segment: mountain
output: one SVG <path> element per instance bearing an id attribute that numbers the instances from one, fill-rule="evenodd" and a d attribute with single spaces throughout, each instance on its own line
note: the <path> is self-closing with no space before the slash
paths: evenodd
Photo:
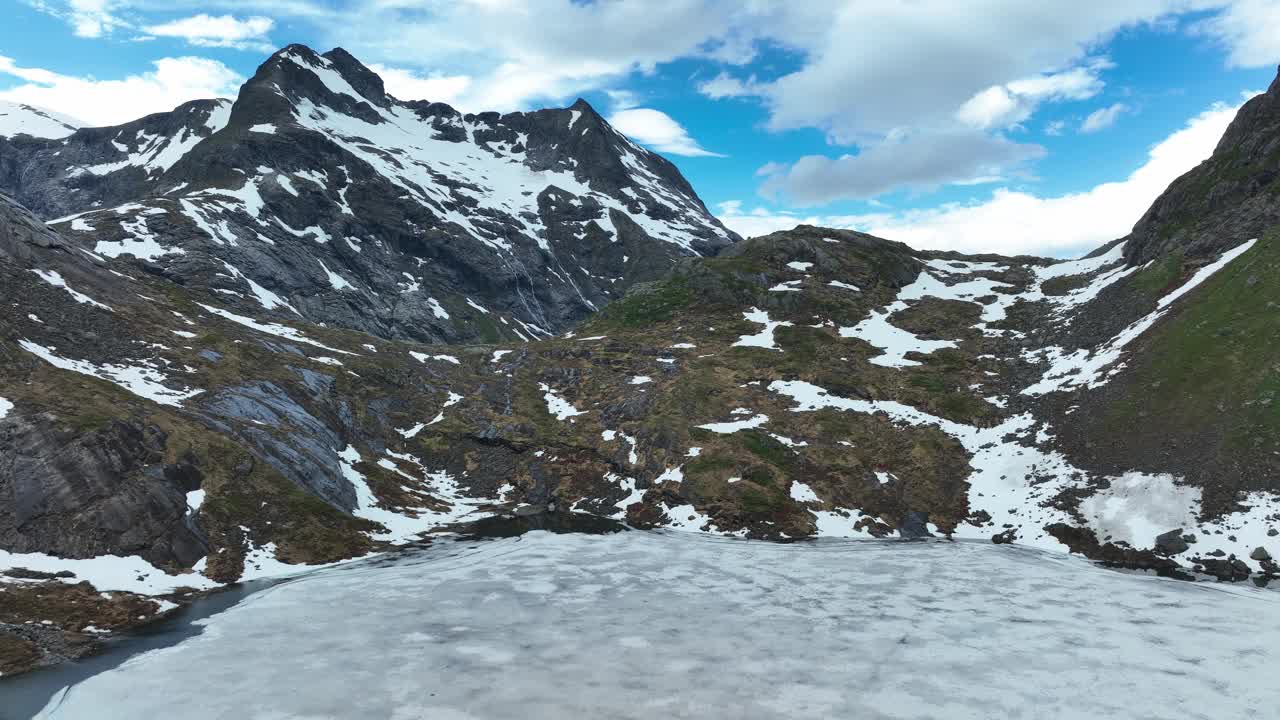
<path id="1" fill-rule="evenodd" d="M 198 101 L 118 127 L 83 129 L 60 141 L 23 142 L 1 147 L 0 189 L 107 258 L 133 257 L 137 266 L 176 282 L 218 292 L 237 310 L 353 328 L 382 337 L 429 342 L 534 339 L 561 332 L 640 281 L 656 279 L 680 257 L 711 254 L 739 239 L 715 220 L 673 164 L 627 140 L 581 99 L 569 108 L 526 113 L 465 115 L 441 103 L 402 102 L 386 94 L 381 79 L 340 48 L 321 55 L 296 44 L 275 53 L 241 89 L 237 101 Z"/>
<path id="2" fill-rule="evenodd" d="M 12 138 L 24 135 L 29 137 L 58 139 L 73 133 L 82 123 L 74 119 L 24 104 L 0 101 L 0 138 Z"/>
<path id="3" fill-rule="evenodd" d="M 1263 228 L 1275 158 L 1249 156 L 1250 174 L 1213 206 L 1212 239 L 1187 229 L 1149 246 L 1151 217 L 1177 217 L 1170 204 L 1191 177 L 1276 145 L 1280 127 L 1261 118 L 1280 98 L 1280 84 L 1246 106 L 1211 160 L 1174 183 L 1130 234 L 1077 261 L 929 252 L 861 233 L 810 227 L 734 242 L 710 221 L 682 236 L 685 221 L 656 214 L 661 201 L 701 204 L 669 165 L 616 135 L 586 106 L 503 116 L 459 116 L 443 106 L 398 102 L 341 50 L 319 56 L 293 45 L 272 57 L 240 93 L 223 127 L 197 143 L 131 205 L 46 224 L 10 198 L 0 204 L 0 357 L 0 567 L 18 568 L 1 607 L 0 673 L 58 659 L 91 642 L 86 626 L 118 630 L 159 615 L 194 591 L 396 548 L 442 528 L 495 513 L 588 512 L 635 525 L 772 539 L 943 535 L 1077 552 L 1112 565 L 1195 579 L 1271 581 L 1280 527 L 1280 406 L 1276 405 L 1280 231 Z M 614 264 L 594 274 L 626 278 L 568 333 L 569 309 L 536 332 L 504 276 L 474 276 L 499 263 L 549 263 L 528 304 L 552 307 L 558 267 L 588 246 Z M 450 344 L 438 323 L 417 331 L 369 299 L 391 293 L 378 274 L 411 265 L 452 317 L 494 317 L 493 328 L 519 327 L 527 338 L 454 329 L 466 341 Z M 356 287 L 298 290 L 312 262 Z M 543 189 L 497 193 L 512 167 Z M 139 222 L 158 251 L 147 261 L 113 247 L 138 247 Z M 577 245 L 564 234 L 575 223 L 588 228 Z M 50 627 L 26 627 L 37 606 Z M 624 275 L 633 261 L 653 272 Z M 390 236 L 409 218 L 418 229 Z"/>

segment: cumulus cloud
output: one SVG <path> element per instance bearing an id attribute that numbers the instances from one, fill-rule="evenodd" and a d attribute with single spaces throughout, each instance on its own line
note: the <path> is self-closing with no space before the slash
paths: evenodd
<path id="1" fill-rule="evenodd" d="M 715 77 L 697 84 L 697 88 L 700 93 L 712 99 L 734 98 L 758 96 L 763 93 L 757 86 L 757 82 L 754 76 L 747 80 L 743 80 L 732 76 L 726 72 L 722 71 Z"/>
<path id="2" fill-rule="evenodd" d="M 1121 102 L 1096 110 L 1088 115 L 1081 124 L 1080 131 L 1084 133 L 1092 133 L 1106 129 L 1114 125 L 1121 115 L 1129 111 L 1129 107 Z"/>
<path id="3" fill-rule="evenodd" d="M 115 80 L 102 80 L 64 75 L 43 69 L 18 66 L 11 58 L 0 56 L 0 76 L 10 76 L 21 81 L 18 85 L 0 91 L 0 99 L 33 105 L 78 118 L 93 126 L 120 124 L 151 113 L 171 110 L 181 103 L 196 99 L 234 96 L 244 79 L 221 62 L 195 57 L 164 58 L 154 61 L 154 70 Z"/>
<path id="4" fill-rule="evenodd" d="M 611 115 L 608 120 L 616 129 L 643 144 L 647 145 L 660 152 L 685 156 L 703 156 L 724 157 L 724 155 L 706 150 L 699 145 L 678 122 L 663 112 L 648 108 L 635 108 L 622 110 Z"/>
<path id="5" fill-rule="evenodd" d="M 921 191 L 931 190 L 945 184 L 972 184 L 991 181 L 1044 154 L 1044 149 L 1038 145 L 1016 143 L 1005 138 L 972 131 L 919 134 L 876 144 L 857 154 L 838 157 L 806 156 L 790 164 L 773 163 L 759 172 L 767 177 L 760 190 L 766 196 L 782 195 L 797 205 L 817 205 L 837 200 L 866 199 L 903 187 Z"/>
<path id="6" fill-rule="evenodd" d="M 1208 157 L 1239 108 L 1219 103 L 1190 120 L 1184 127 L 1150 149 L 1146 162 L 1123 180 L 1104 183 L 1082 192 L 1049 197 L 1003 188 L 996 189 L 987 200 L 970 204 L 953 204 L 933 209 L 856 215 L 802 215 L 761 210 L 745 211 L 740 202 L 721 203 L 718 216 L 729 228 L 748 236 L 808 224 L 856 229 L 907 243 L 918 248 L 1013 254 L 1026 253 L 1057 256 L 1078 255 L 1127 234 L 1156 197 L 1176 178 Z"/>
<path id="7" fill-rule="evenodd" d="M 94 38 L 109 33 L 116 28 L 126 26 L 125 22 L 114 14 L 115 10 L 121 3 L 110 0 L 70 0 L 61 14 L 72 26 L 74 34 L 79 37 Z"/>
<path id="8" fill-rule="evenodd" d="M 1215 38 L 1228 50 L 1229 64 L 1236 67 L 1260 67 L 1280 62 L 1280 4 L 1272 0 L 1236 0 L 1218 14 L 1204 20 L 1193 27 L 1193 31 L 1197 31 Z"/>
<path id="9" fill-rule="evenodd" d="M 976 94 L 959 107 L 955 117 L 965 125 L 976 129 L 1009 128 L 1028 119 L 1041 103 L 1048 101 L 1083 100 L 1095 96 L 1104 86 L 1097 73 L 1114 65 L 1105 59 L 1095 59 L 1082 66 L 1055 73 L 1043 74 L 988 88 Z"/>
<path id="10" fill-rule="evenodd" d="M 986 114 L 973 105 L 966 114 L 972 119 L 996 122 L 1023 111 L 1027 98 L 1053 93 L 1053 83 L 1089 82 L 1089 68 L 1059 77 L 1037 78 L 1045 68 L 1068 68 L 1079 63 L 1085 51 L 1120 29 L 1157 21 L 1188 6 L 1188 0 L 1120 0 L 1081 11 L 1078 6 L 1056 3 L 1028 4 L 1022 0 L 976 0 L 959 4 L 950 0 L 920 0 L 910 3 L 835 3 L 819 37 L 810 39 L 805 63 L 798 69 L 771 80 L 747 85 L 770 108 L 769 127 L 778 130 L 806 127 L 822 127 L 837 142 L 854 143 L 881 138 L 901 127 L 928 127 L 941 124 L 977 95 L 986 93 L 977 103 L 987 105 Z"/>
<path id="11" fill-rule="evenodd" d="M 472 81 L 465 98 L 476 107 L 501 111 L 522 109 L 617 85 L 616 81 L 634 72 L 651 73 L 658 65 L 681 57 L 698 56 L 724 45 L 729 22 L 736 12 L 730 3 L 719 0 L 667 0 L 659 12 L 648 2 L 583 3 L 576 0 L 482 0 L 422 5 L 381 0 L 357 0 L 347 5 L 347 20 L 318 26 L 329 44 L 341 44 L 360 57 L 391 65 L 431 68 L 449 76 L 469 76 Z"/>
<path id="12" fill-rule="evenodd" d="M 142 30 L 152 36 L 182 38 L 193 45 L 208 47 L 226 47 L 238 49 L 252 49 L 269 52 L 274 48 L 266 36 L 275 24 L 271 18 L 260 16 L 252 16 L 242 19 L 230 15 L 212 16 L 203 13 L 161 24 L 145 26 Z"/>

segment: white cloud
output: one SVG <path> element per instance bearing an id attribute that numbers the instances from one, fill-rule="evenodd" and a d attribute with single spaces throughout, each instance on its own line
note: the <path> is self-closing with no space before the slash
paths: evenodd
<path id="1" fill-rule="evenodd" d="M 222 63 L 209 59 L 194 57 L 164 58 L 154 61 L 154 70 L 115 80 L 99 80 L 89 77 L 68 76 L 37 68 L 19 67 L 11 58 L 0 56 L 0 76 L 11 76 L 25 82 L 0 91 L 0 99 L 32 105 L 79 118 L 94 126 L 120 124 L 151 113 L 171 110 L 181 103 L 196 99 L 234 96 L 243 78 Z"/>
<path id="2" fill-rule="evenodd" d="M 1215 38 L 1229 51 L 1229 65 L 1237 67 L 1260 67 L 1280 62 L 1280 4 L 1273 0 L 1237 0 L 1222 12 L 1205 20 L 1193 27 L 1193 31 L 1198 31 Z"/>
<path id="3" fill-rule="evenodd" d="M 1010 254 L 1027 253 L 1060 256 L 1080 254 L 1116 238 L 1123 237 L 1170 182 L 1209 156 L 1239 107 L 1219 104 L 1191 119 L 1186 126 L 1151 148 L 1146 162 L 1123 180 L 1100 184 L 1087 191 L 1048 198 L 1000 187 L 987 200 L 971 204 L 954 204 L 931 209 L 861 215 L 800 215 L 762 210 L 744 211 L 740 202 L 720 203 L 718 217 L 733 230 L 748 236 L 806 224 L 857 229 L 922 248 Z"/>
<path id="4" fill-rule="evenodd" d="M 1045 69 L 1077 65 L 1087 51 L 1120 29 L 1153 22 L 1187 6 L 1195 0 L 1126 0 L 1092 5 L 1086 13 L 1077 5 L 1061 3 L 1026 4 L 1025 0 L 974 0 L 960 4 L 951 0 L 918 0 L 910 3 L 813 3 L 831 10 L 809 35 L 797 39 L 807 58 L 801 68 L 770 81 L 746 86 L 761 97 L 770 111 L 768 127 L 778 130 L 806 127 L 824 128 L 837 143 L 876 141 L 903 127 L 928 128 L 943 124 L 977 94 L 987 92 L 988 110 L 1002 114 L 1019 113 L 1019 95 L 1051 94 L 1054 81 L 1088 80 L 1088 72 L 1048 80 L 1036 79 Z M 970 113 L 975 120 L 984 116 L 971 106 Z M 990 88 L 998 88 L 1008 97 L 1000 98 Z"/>
<path id="5" fill-rule="evenodd" d="M 758 96 L 762 91 L 757 87 L 758 83 L 754 76 L 745 81 L 734 77 L 723 71 L 715 77 L 697 84 L 697 88 L 700 93 L 712 99 L 719 99 Z"/>
<path id="6" fill-rule="evenodd" d="M 1114 65 L 1105 59 L 1093 59 L 1085 65 L 1057 73 L 1043 74 L 1001 85 L 993 86 L 976 94 L 959 107 L 955 117 L 962 123 L 975 129 L 1009 128 L 1028 119 L 1041 103 L 1048 101 L 1081 100 L 1093 97 L 1104 87 L 1097 73 Z"/>
<path id="7" fill-rule="evenodd" d="M 1096 110 L 1088 115 L 1082 123 L 1080 129 L 1081 133 L 1091 133 L 1100 131 L 1114 125 L 1121 115 L 1129 111 L 1129 107 L 1122 103 L 1116 103 L 1107 107 Z"/>
<path id="8" fill-rule="evenodd" d="M 464 111 L 472 111 L 485 109 L 472 107 L 467 103 L 466 94 L 472 83 L 471 78 L 465 75 L 445 75 L 438 73 L 424 75 L 406 69 L 376 64 L 369 64 L 369 68 L 382 78 L 387 91 L 401 100 L 421 100 L 446 103 Z"/>
<path id="9" fill-rule="evenodd" d="M 660 63 L 701 54 L 710 47 L 724 44 L 715 39 L 725 31 L 734 11 L 730 4 L 714 0 L 668 0 L 659 12 L 646 2 L 612 2 L 584 3 L 577 0 L 470 0 L 463 2 L 414 3 L 383 0 L 357 0 L 347 5 L 344 19 L 316 25 L 326 44 L 340 44 L 361 58 L 401 67 L 430 68 L 447 76 L 468 76 L 472 80 L 464 99 L 474 107 L 500 111 L 513 110 L 565 99 L 612 85 L 632 72 L 652 72 Z"/>
<path id="10" fill-rule="evenodd" d="M 614 112 L 631 109 L 640 106 L 641 101 L 638 95 L 631 91 L 619 89 L 605 90 Z"/>
<path id="11" fill-rule="evenodd" d="M 113 9 L 121 3 L 110 0 L 70 0 L 67 5 L 67 9 L 63 16 L 72 26 L 74 34 L 79 37 L 94 38 L 109 33 L 115 28 L 125 26 L 124 22 L 113 13 Z"/>
<path id="12" fill-rule="evenodd" d="M 924 191 L 946 184 L 975 184 L 999 179 L 1003 174 L 1043 155 L 1045 150 L 1038 145 L 1015 143 L 1005 138 L 972 131 L 955 131 L 924 134 L 894 139 L 865 148 L 858 154 L 838 157 L 806 156 L 790 164 L 772 163 L 756 173 L 768 176 L 760 191 L 767 196 L 781 194 L 798 205 L 815 205 L 843 199 L 866 199 L 903 187 Z"/>
<path id="13" fill-rule="evenodd" d="M 750 211 L 743 210 L 741 201 L 734 200 L 718 203 L 716 216 L 728 227 L 744 237 L 756 237 L 778 231 L 789 230 L 801 224 L 829 227 L 853 227 L 851 218 L 836 216 L 806 215 L 785 211 L 770 211 L 760 208 L 756 208 Z"/>
<path id="14" fill-rule="evenodd" d="M 196 46 L 252 49 L 268 52 L 274 49 L 266 36 L 275 24 L 271 18 L 260 16 L 251 16 L 241 20 L 231 15 L 211 16 L 203 13 L 161 24 L 147 26 L 141 29 L 152 36 L 180 38 Z"/>
<path id="15" fill-rule="evenodd" d="M 1043 131 L 1045 135 L 1054 136 L 1058 136 L 1062 134 L 1066 126 L 1066 121 L 1061 119 L 1048 122 L 1045 126 Z"/>
<path id="16" fill-rule="evenodd" d="M 706 150 L 699 145 L 680 124 L 663 112 L 648 108 L 635 108 L 618 111 L 607 119 L 616 129 L 632 138 L 661 152 L 677 155 L 690 156 L 704 156 L 725 157 L 720 154 Z"/>

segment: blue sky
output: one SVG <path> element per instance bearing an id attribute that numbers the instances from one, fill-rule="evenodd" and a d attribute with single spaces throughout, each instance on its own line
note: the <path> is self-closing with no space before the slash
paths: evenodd
<path id="1" fill-rule="evenodd" d="M 0 99 L 34 104 L 97 124 L 117 123 L 197 97 L 233 94 L 274 48 L 298 41 L 322 50 L 342 45 L 383 75 L 393 95 L 444 101 L 466 110 L 514 110 L 563 105 L 582 95 L 621 129 L 674 160 L 717 215 L 746 235 L 808 222 L 861 229 L 921 246 L 960 250 L 1072 255 L 1124 234 L 1165 184 L 1206 156 L 1246 94 L 1267 88 L 1280 61 L 1280 4 L 1271 0 L 1128 0 L 1028 3 L 1023 0 L 815 0 L 803 4 L 776 0 L 243 0 L 4 0 L 8 21 L 0 29 Z"/>

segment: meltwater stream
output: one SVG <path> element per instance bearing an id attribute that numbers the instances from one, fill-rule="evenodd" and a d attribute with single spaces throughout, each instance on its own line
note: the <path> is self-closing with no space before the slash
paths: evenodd
<path id="1" fill-rule="evenodd" d="M 992 718 L 1270 718 L 1280 709 L 1280 595 L 1267 591 L 1174 581 L 1109 571 L 1066 556 L 982 543 L 841 541 L 777 544 L 676 533 L 558 534 L 539 532 L 484 542 L 443 542 L 388 561 L 340 566 L 270 587 L 203 621 L 203 631 L 170 647 L 150 650 L 74 685 L 39 715 L 42 719 L 325 719 L 460 720 L 499 718 Z"/>

